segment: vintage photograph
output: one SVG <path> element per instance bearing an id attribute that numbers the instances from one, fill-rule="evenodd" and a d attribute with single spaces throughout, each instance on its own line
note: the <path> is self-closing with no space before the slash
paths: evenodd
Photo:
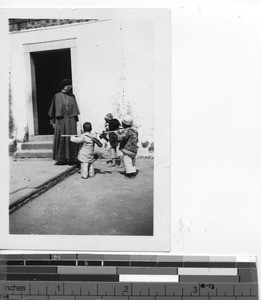
<path id="1" fill-rule="evenodd" d="M 69 18 L 68 10 L 58 18 L 51 18 L 47 13 L 45 18 L 8 17 L 9 62 L 8 66 L 9 124 L 9 235 L 114 236 L 134 236 L 152 237 L 158 235 L 157 222 L 168 213 L 169 197 L 169 187 L 161 192 L 159 182 L 169 183 L 168 172 L 162 179 L 160 169 L 169 167 L 170 157 L 160 152 L 163 148 L 169 151 L 170 140 L 162 140 L 158 133 L 164 138 L 164 130 L 169 133 L 169 116 L 165 113 L 170 104 L 170 63 L 164 52 L 170 54 L 170 39 L 168 35 L 161 41 L 160 35 L 168 34 L 170 17 L 167 10 L 154 10 L 124 9 L 98 10 L 93 14 L 86 9 L 74 14 Z M 157 12 L 167 19 L 159 31 L 156 18 Z M 168 91 L 156 80 L 160 76 L 163 82 L 169 87 Z M 158 111 L 164 106 L 163 113 L 164 119 Z M 156 207 L 162 207 L 163 211 L 158 211 Z M 162 159 L 167 164 L 161 164 Z M 166 200 L 159 199 L 159 195 Z M 156 162 L 158 154 L 160 159 Z"/>

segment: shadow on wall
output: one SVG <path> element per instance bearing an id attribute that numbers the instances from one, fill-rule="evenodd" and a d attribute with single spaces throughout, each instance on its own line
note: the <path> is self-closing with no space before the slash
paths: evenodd
<path id="1" fill-rule="evenodd" d="M 9 69 L 9 138 L 13 138 L 14 126 L 14 121 L 12 109 L 12 101 L 11 88 L 10 71 Z"/>
<path id="2" fill-rule="evenodd" d="M 144 148 L 148 148 L 148 152 L 153 153 L 154 153 L 154 142 L 151 142 L 151 143 L 148 141 L 144 142 L 141 142 L 142 147 Z"/>

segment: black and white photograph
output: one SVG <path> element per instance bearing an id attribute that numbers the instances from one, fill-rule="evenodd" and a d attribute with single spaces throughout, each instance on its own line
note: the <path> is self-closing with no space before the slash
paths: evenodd
<path id="1" fill-rule="evenodd" d="M 261 247 L 260 239 L 261 159 L 261 4 L 259 0 L 168 0 L 160 1 L 98 0 L 50 0 L 38 1 L 0 0 L 1 71 L 0 164 L 0 283 L 0 298 L 38 299 L 115 299 L 190 299 L 257 299 L 260 293 Z"/>
<path id="2" fill-rule="evenodd" d="M 79 9 L 75 10 L 65 9 L 9 9 L 2 12 L 6 19 L 8 51 L 8 97 L 7 102 L 9 113 L 8 125 L 9 191 L 7 208 L 9 216 L 6 226 L 8 239 L 14 243 L 24 239 L 26 245 L 36 238 L 43 248 L 45 238 L 54 241 L 54 247 L 60 247 L 61 242 L 73 236 L 80 245 L 86 239 L 94 250 L 99 249 L 96 243 L 113 250 L 123 246 L 148 250 L 167 250 L 169 241 L 170 171 L 170 12 L 166 9 Z M 75 246 L 67 244 L 68 249 Z"/>

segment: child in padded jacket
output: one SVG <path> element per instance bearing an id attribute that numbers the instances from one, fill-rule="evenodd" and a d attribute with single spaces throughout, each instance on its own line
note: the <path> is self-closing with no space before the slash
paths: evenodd
<path id="1" fill-rule="evenodd" d="M 111 167 L 118 165 L 116 163 L 119 159 L 121 164 L 117 166 L 121 167 L 122 163 L 122 155 L 118 148 L 119 143 L 117 134 L 115 133 L 121 126 L 119 120 L 113 117 L 112 113 L 108 113 L 105 117 L 105 129 L 100 136 L 100 138 L 104 138 L 107 142 L 109 142 L 110 147 L 106 149 L 110 150 L 111 156 L 111 158 L 112 164 L 108 166 Z"/>
<path id="2" fill-rule="evenodd" d="M 118 138 L 120 142 L 120 147 L 118 148 L 122 151 L 123 155 L 123 160 L 126 173 L 125 176 L 126 179 L 133 179 L 135 178 L 137 174 L 136 165 L 136 157 L 138 149 L 138 131 L 134 128 L 132 127 L 133 121 L 131 117 L 131 116 L 126 115 L 122 121 L 122 126 L 123 128 L 122 133 L 118 133 Z"/>
<path id="3" fill-rule="evenodd" d="M 85 122 L 83 125 L 83 129 L 84 133 L 79 137 L 71 136 L 70 141 L 78 144 L 82 144 L 78 154 L 78 159 L 81 163 L 81 175 L 83 179 L 87 179 L 89 177 L 94 177 L 95 173 L 94 172 L 94 147 L 96 143 L 99 147 L 102 147 L 102 143 L 91 133 L 92 129 L 92 126 L 90 122 Z"/>

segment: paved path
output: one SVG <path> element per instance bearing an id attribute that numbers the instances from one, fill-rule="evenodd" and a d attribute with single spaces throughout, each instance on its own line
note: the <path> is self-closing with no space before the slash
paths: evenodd
<path id="1" fill-rule="evenodd" d="M 153 235 L 153 159 L 137 159 L 137 166 L 140 171 L 138 175 L 134 180 L 126 179 L 121 173 L 124 169 L 116 168 L 109 168 L 104 161 L 96 162 L 95 168 L 98 172 L 94 178 L 85 180 L 77 173 L 66 179 L 39 197 L 28 203 L 12 214 L 10 216 L 10 233 L 17 234 L 41 234 L 108 235 Z"/>
<path id="2" fill-rule="evenodd" d="M 9 157 L 10 171 L 10 195 L 9 200 L 11 205 L 17 202 L 22 198 L 29 195 L 33 192 L 40 186 L 49 180 L 58 177 L 65 172 L 72 170 L 72 166 L 65 165 L 63 166 L 55 166 L 55 161 L 46 159 L 44 160 L 15 160 L 11 157 Z"/>

